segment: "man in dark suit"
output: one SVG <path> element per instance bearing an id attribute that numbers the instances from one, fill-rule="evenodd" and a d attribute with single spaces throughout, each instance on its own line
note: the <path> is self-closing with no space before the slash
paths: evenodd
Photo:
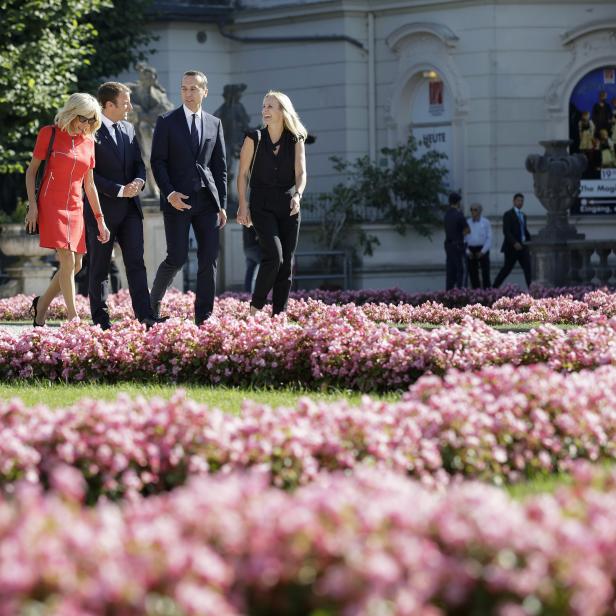
<path id="1" fill-rule="evenodd" d="M 98 99 L 103 112 L 102 117 L 103 124 L 97 133 L 95 145 L 95 160 L 94 179 L 99 195 L 102 211 L 111 234 L 110 241 L 104 244 L 97 241 L 88 241 L 89 275 L 88 287 L 92 320 L 104 329 L 110 328 L 110 320 L 106 302 L 108 291 L 108 278 L 115 239 L 121 247 L 132 304 L 136 318 L 148 327 L 158 320 L 152 315 L 144 260 L 143 215 L 138 195 L 145 183 L 145 168 L 133 126 L 126 119 L 128 112 L 132 109 L 129 88 L 119 82 L 106 82 L 98 88 Z M 96 238 L 96 220 L 89 206 L 85 210 L 88 238 Z"/>
<path id="2" fill-rule="evenodd" d="M 212 314 L 214 302 L 217 259 L 219 248 L 219 232 L 226 222 L 227 175 L 224 138 L 221 121 L 201 109 L 202 101 L 207 95 L 207 78 L 201 71 L 192 70 L 184 73 L 181 84 L 182 106 L 159 117 L 153 135 L 151 162 L 152 171 L 160 190 L 160 201 L 163 214 L 167 247 L 167 256 L 158 269 L 151 291 L 151 303 L 154 314 L 159 317 L 161 302 L 174 277 L 187 261 L 189 245 L 189 231 L 192 224 L 197 244 L 198 265 L 195 306 L 195 321 L 198 326 Z"/>
<path id="3" fill-rule="evenodd" d="M 504 253 L 505 261 L 494 282 L 494 287 L 499 287 L 512 270 L 517 261 L 522 268 L 527 286 L 531 284 L 531 270 L 529 249 L 526 243 L 532 239 L 528 230 L 526 216 L 522 211 L 524 203 L 524 196 L 520 193 L 516 193 L 513 198 L 513 207 L 505 212 L 503 216 L 503 230 L 504 240 L 500 251 Z"/>
<path id="4" fill-rule="evenodd" d="M 456 287 L 461 289 L 463 285 L 464 269 L 464 259 L 465 249 L 464 238 L 469 232 L 469 227 L 461 210 L 461 204 L 462 198 L 457 192 L 451 192 L 448 198 L 449 206 L 444 217 L 445 240 L 444 244 L 446 255 L 446 290 L 450 290 Z"/>

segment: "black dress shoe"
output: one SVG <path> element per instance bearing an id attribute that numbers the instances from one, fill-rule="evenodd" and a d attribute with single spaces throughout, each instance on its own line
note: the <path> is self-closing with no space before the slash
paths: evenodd
<path id="1" fill-rule="evenodd" d="M 107 330 L 111 328 L 111 323 L 109 322 L 104 322 L 100 323 L 93 323 L 93 327 L 94 326 L 98 325 L 103 331 Z"/>
<path id="2" fill-rule="evenodd" d="M 163 323 L 167 321 L 171 317 L 167 316 L 163 316 L 165 317 L 154 317 L 151 319 L 155 322 L 153 323 Z"/>
<path id="3" fill-rule="evenodd" d="M 41 327 L 44 326 L 36 322 L 37 310 L 38 302 L 41 296 L 37 296 L 33 298 L 32 304 L 30 309 L 30 313 L 33 318 L 33 327 Z"/>
<path id="4" fill-rule="evenodd" d="M 144 324 L 146 326 L 146 330 L 148 330 L 157 323 L 163 321 L 159 321 L 157 318 L 153 317 L 146 317 L 142 319 L 140 319 L 140 323 Z"/>

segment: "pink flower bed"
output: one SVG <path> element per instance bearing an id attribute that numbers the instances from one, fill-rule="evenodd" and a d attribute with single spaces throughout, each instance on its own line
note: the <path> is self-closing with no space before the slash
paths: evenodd
<path id="1" fill-rule="evenodd" d="M 423 377 L 406 393 L 400 403 L 386 403 L 366 397 L 358 408 L 343 401 L 334 404 L 316 403 L 305 397 L 294 409 L 275 408 L 248 402 L 238 417 L 188 401 L 180 394 L 170 401 L 121 398 L 112 403 L 83 401 L 68 409 L 26 408 L 19 400 L 1 403 L 0 482 L 6 488 L 19 479 L 47 485 L 49 475 L 57 465 L 70 465 L 79 470 L 88 484 L 88 503 L 101 497 L 127 498 L 164 491 L 183 483 L 189 475 L 231 472 L 256 467 L 268 470 L 275 485 L 289 489 L 313 481 L 321 471 L 354 469 L 363 462 L 417 478 L 427 484 L 445 485 L 453 478 L 479 478 L 498 483 L 511 483 L 530 477 L 568 470 L 574 460 L 613 460 L 616 456 L 616 366 L 566 376 L 543 366 L 486 368 L 476 373 L 450 372 L 445 378 Z"/>
<path id="2" fill-rule="evenodd" d="M 201 478 L 169 494 L 122 505 L 102 503 L 91 509 L 80 506 L 81 478 L 70 469 L 57 469 L 52 479 L 60 491 L 44 497 L 38 490 L 21 486 L 13 498 L 0 501 L 0 616 L 44 612 L 69 616 L 180 614 L 191 616 L 333 614 L 363 615 L 432 616 L 459 614 L 603 616 L 616 613 L 613 600 L 616 577 L 616 491 L 615 478 L 583 479 L 554 496 L 540 496 L 517 503 L 497 488 L 474 483 L 455 486 L 439 494 L 396 474 L 364 469 L 351 478 L 338 474 L 320 476 L 314 483 L 289 494 L 267 486 L 267 478 L 257 475 Z"/>
<path id="3" fill-rule="evenodd" d="M 535 298 L 528 294 L 509 295 L 492 290 L 489 306 L 483 305 L 485 292 L 467 293 L 468 303 L 460 307 L 449 307 L 443 302 L 447 299 L 438 294 L 420 304 L 398 301 L 396 293 L 376 292 L 359 296 L 363 301 L 357 307 L 358 298 L 345 304 L 358 313 L 375 322 L 407 324 L 418 323 L 446 324 L 462 322 L 468 316 L 490 324 L 514 325 L 534 322 L 551 323 L 588 324 L 600 318 L 611 318 L 616 316 L 616 294 L 602 290 L 573 294 Z M 314 299 L 309 296 L 290 300 L 288 312 L 289 317 L 300 324 L 304 323 L 316 312 L 327 312 L 328 306 L 334 304 L 332 298 L 318 299 L 323 293 L 315 293 Z M 172 290 L 166 298 L 162 309 L 162 313 L 187 320 L 193 317 L 194 294 L 190 292 L 185 294 Z M 249 313 L 246 294 L 226 294 L 216 301 L 215 315 L 245 319 Z M 29 320 L 30 296 L 19 295 L 8 299 L 0 299 L 0 321 Z M 112 319 L 132 319 L 133 315 L 128 290 L 121 290 L 118 294 L 109 296 L 109 308 Z M 63 302 L 58 298 L 52 302 L 48 319 L 66 319 L 66 314 Z M 89 319 L 89 305 L 86 299 L 78 296 L 77 309 L 82 319 Z M 348 293 L 339 292 L 339 299 L 353 299 Z"/>
<path id="4" fill-rule="evenodd" d="M 403 330 L 373 321 L 354 305 L 328 306 L 316 303 L 303 305 L 305 309 L 300 322 L 260 314 L 255 319 L 235 317 L 233 300 L 227 300 L 230 315 L 221 312 L 198 329 L 192 322 L 174 319 L 148 330 L 133 320 L 120 321 L 105 333 L 84 323 L 69 323 L 60 328 L 39 328 L 17 335 L 0 328 L 0 378 L 87 380 L 153 379 L 234 385 L 272 385 L 300 383 L 308 387 L 336 386 L 363 390 L 404 389 L 424 373 L 442 374 L 449 369 L 473 370 L 488 365 L 545 363 L 555 370 L 570 371 L 616 363 L 616 320 L 599 319 L 583 328 L 564 331 L 548 324 L 524 334 L 500 333 L 475 318 L 465 317 L 462 322 L 430 331 L 410 326 Z"/>

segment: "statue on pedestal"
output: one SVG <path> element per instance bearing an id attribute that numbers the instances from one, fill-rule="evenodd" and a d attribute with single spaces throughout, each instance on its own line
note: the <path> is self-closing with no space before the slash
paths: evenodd
<path id="1" fill-rule="evenodd" d="M 249 116 L 240 100 L 242 93 L 246 88 L 246 83 L 224 85 L 223 92 L 224 103 L 212 114 L 221 120 L 224 132 L 230 199 L 237 202 L 237 197 L 234 178 L 236 178 L 240 151 L 244 140 L 245 134 L 249 129 Z"/>
<path id="2" fill-rule="evenodd" d="M 150 160 L 153 132 L 158 116 L 174 108 L 173 104 L 168 98 L 165 90 L 158 81 L 156 69 L 139 62 L 135 67 L 139 74 L 138 82 L 125 84 L 131 89 L 131 101 L 134 108 L 127 119 L 134 124 L 142 152 L 142 156 L 146 167 L 146 182 L 143 197 L 159 198 L 159 191 L 153 176 L 150 164 Z"/>

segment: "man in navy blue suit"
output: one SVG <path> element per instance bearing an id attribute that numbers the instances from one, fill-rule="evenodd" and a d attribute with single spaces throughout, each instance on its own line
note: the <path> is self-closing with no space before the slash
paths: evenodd
<path id="1" fill-rule="evenodd" d="M 160 190 L 160 201 L 163 214 L 167 247 L 167 256 L 158 269 L 151 291 L 151 304 L 154 315 L 159 317 L 161 302 L 174 277 L 187 261 L 189 245 L 189 231 L 192 224 L 197 243 L 198 264 L 195 307 L 195 321 L 198 326 L 212 314 L 214 302 L 217 259 L 219 248 L 219 231 L 226 223 L 227 176 L 224 140 L 221 120 L 202 110 L 202 101 L 207 95 L 207 78 L 201 71 L 192 70 L 184 73 L 181 84 L 182 106 L 159 117 L 153 135 L 151 162 L 152 171 Z"/>
<path id="2" fill-rule="evenodd" d="M 146 271 L 144 262 L 143 215 L 138 195 L 145 183 L 145 168 L 133 126 L 125 119 L 132 108 L 130 100 L 130 89 L 119 82 L 106 82 L 98 88 L 98 99 L 103 112 L 102 117 L 103 124 L 97 133 L 95 145 L 95 161 L 94 178 L 104 216 L 111 235 L 111 241 L 105 244 L 95 241 L 88 241 L 89 295 L 92 321 L 107 330 L 111 325 L 106 301 L 108 293 L 108 273 L 115 239 L 121 247 L 132 304 L 136 318 L 149 327 L 157 321 L 151 310 Z M 97 227 L 95 218 L 89 205 L 85 211 L 88 238 L 96 238 Z"/>

